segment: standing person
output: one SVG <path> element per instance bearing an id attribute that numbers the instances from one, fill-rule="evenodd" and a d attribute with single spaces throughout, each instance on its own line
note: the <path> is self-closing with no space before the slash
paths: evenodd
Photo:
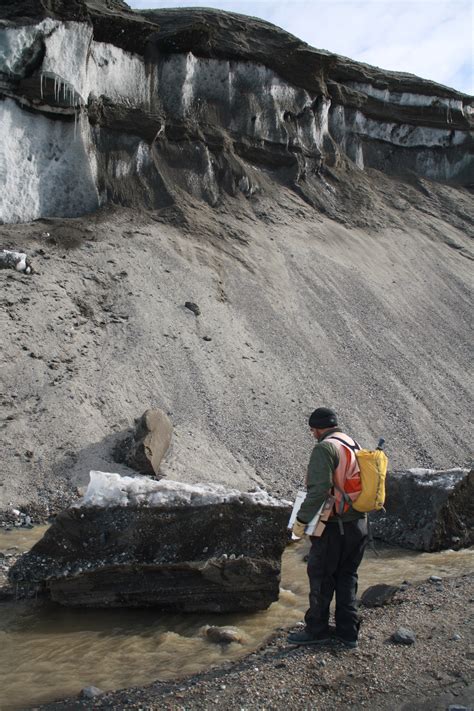
<path id="1" fill-rule="evenodd" d="M 306 483 L 307 494 L 299 510 L 293 529 L 295 536 L 302 537 L 308 522 L 314 517 L 329 494 L 334 494 L 336 501 L 321 537 L 310 536 L 311 544 L 307 569 L 310 587 L 309 606 L 305 616 L 305 629 L 288 635 L 288 641 L 293 644 L 326 644 L 335 640 L 350 648 L 356 648 L 358 643 L 359 621 L 356 599 L 358 575 L 357 571 L 362 559 L 368 538 L 366 514 L 354 510 L 350 504 L 361 491 L 359 469 L 354 451 L 360 448 L 354 440 L 339 429 L 336 412 L 328 408 L 316 408 L 309 418 L 309 424 L 312 434 L 318 441 L 312 452 L 308 468 Z M 336 598 L 335 621 L 336 626 L 335 637 L 331 635 L 329 625 L 330 606 L 334 593 Z"/>

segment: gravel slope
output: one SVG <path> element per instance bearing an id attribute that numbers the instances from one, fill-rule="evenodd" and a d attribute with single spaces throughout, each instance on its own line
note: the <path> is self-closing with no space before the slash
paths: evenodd
<path id="1" fill-rule="evenodd" d="M 415 184 L 402 183 L 375 172 L 357 176 L 357 189 L 346 185 L 345 215 L 353 205 L 354 221 L 335 222 L 314 211 L 291 191 L 274 187 L 267 197 L 235 200 L 212 210 L 194 201 L 166 212 L 143 213 L 111 208 L 80 219 L 39 221 L 29 225 L 0 226 L 2 246 L 27 249 L 37 272 L 30 277 L 10 270 L 2 270 L 1 354 L 3 462 L 0 491 L 0 510 L 25 506 L 39 518 L 73 500 L 92 468 L 127 472 L 111 458 L 114 444 L 147 407 L 159 406 L 169 413 L 175 427 L 174 444 L 162 471 L 166 476 L 187 481 L 219 481 L 245 490 L 261 484 L 277 495 L 292 497 L 303 476 L 311 444 L 306 425 L 308 415 L 316 405 L 331 405 L 340 413 L 343 426 L 367 447 L 385 436 L 392 468 L 418 466 L 450 467 L 467 463 L 473 451 L 468 419 L 471 399 L 469 330 L 472 263 L 470 241 L 474 217 L 470 192 L 418 180 Z M 187 301 L 197 302 L 202 313 L 197 317 L 183 305 Z"/>

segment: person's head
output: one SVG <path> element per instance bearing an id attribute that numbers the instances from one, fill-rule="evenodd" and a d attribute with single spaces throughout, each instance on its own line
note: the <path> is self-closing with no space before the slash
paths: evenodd
<path id="1" fill-rule="evenodd" d="M 314 437 L 319 439 L 327 430 L 337 427 L 338 421 L 336 412 L 330 408 L 320 407 L 313 411 L 309 418 L 309 426 Z"/>

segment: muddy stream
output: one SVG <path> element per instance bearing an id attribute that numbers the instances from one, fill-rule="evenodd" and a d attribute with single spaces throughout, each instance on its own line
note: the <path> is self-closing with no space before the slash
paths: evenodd
<path id="1" fill-rule="evenodd" d="M 266 611 L 250 614 L 230 614 L 176 615 L 160 613 L 152 609 L 129 610 L 72 610 L 49 603 L 29 601 L 0 603 L 0 669 L 1 673 L 0 708 L 4 711 L 18 709 L 76 694 L 85 686 L 93 685 L 105 690 L 146 684 L 158 679 L 167 680 L 193 674 L 244 656 L 257 647 L 277 628 L 288 627 L 300 621 L 307 605 L 307 581 L 304 557 L 309 545 L 302 543 L 288 547 L 283 557 L 281 592 L 279 600 Z M 378 557 L 368 550 L 361 566 L 359 590 L 380 582 L 396 584 L 408 580 L 412 582 L 424 579 L 433 574 L 441 576 L 461 574 L 474 569 L 474 549 L 427 554 L 392 548 L 383 548 L 378 545 Z M 28 549 L 44 534 L 45 526 L 30 530 L 22 529 L 0 533 L 0 551 L 17 553 Z M 245 644 L 216 645 L 204 638 L 201 629 L 205 625 L 234 625 L 244 633 Z"/>

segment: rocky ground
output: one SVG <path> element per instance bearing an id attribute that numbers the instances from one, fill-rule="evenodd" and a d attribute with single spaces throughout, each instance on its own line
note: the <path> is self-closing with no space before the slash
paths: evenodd
<path id="1" fill-rule="evenodd" d="M 263 647 L 239 663 L 188 679 L 100 695 L 92 699 L 77 700 L 73 699 L 40 707 L 44 711 L 79 709 L 119 709 L 128 708 L 167 711 L 207 710 L 216 707 L 241 711 L 252 709 L 270 710 L 331 708 L 339 710 L 368 708 L 386 711 L 437 711 L 470 708 L 474 702 L 473 665 L 474 655 L 473 574 L 455 578 L 433 578 L 415 586 L 403 586 L 390 604 L 380 608 L 364 609 L 360 646 L 355 650 L 332 648 L 293 647 L 286 643 L 287 630 L 281 630 Z M 407 628 L 414 634 L 415 642 L 409 645 L 395 644 L 390 638 L 399 628 Z"/>

